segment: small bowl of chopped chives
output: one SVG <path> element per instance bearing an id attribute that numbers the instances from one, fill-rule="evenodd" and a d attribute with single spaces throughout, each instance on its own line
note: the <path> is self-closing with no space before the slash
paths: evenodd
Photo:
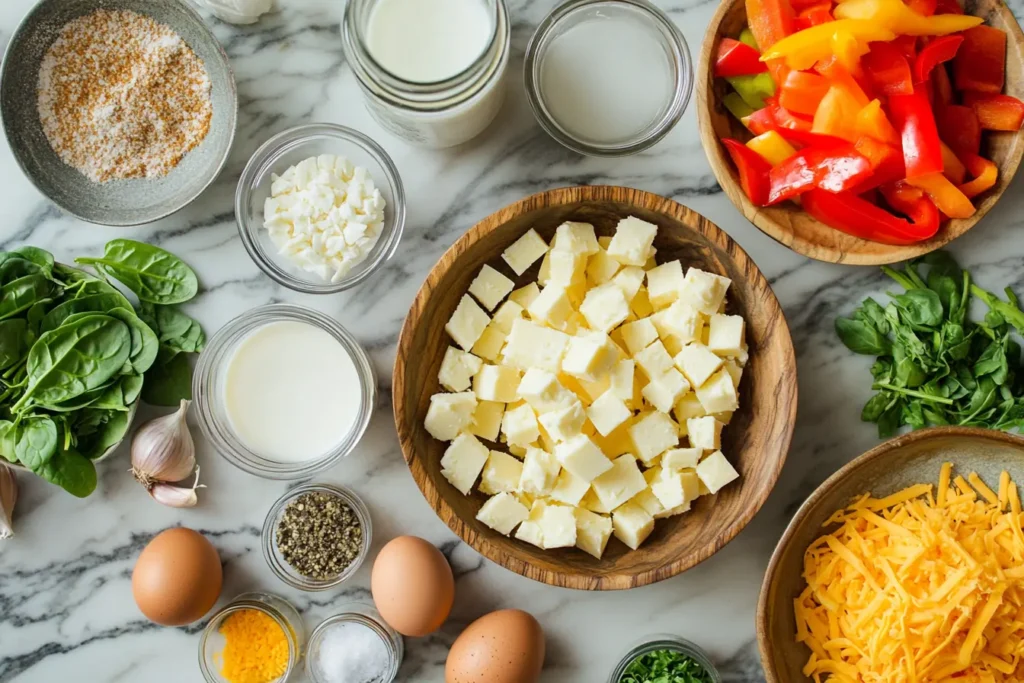
<path id="1" fill-rule="evenodd" d="M 355 573 L 368 555 L 372 537 L 371 519 L 365 504 L 350 489 L 326 484 L 310 484 L 291 489 L 275 503 L 267 515 L 262 532 L 262 543 L 265 559 L 275 575 L 290 586 L 305 591 L 322 591 L 339 585 Z"/>
<path id="2" fill-rule="evenodd" d="M 202 674 L 207 683 L 274 683 L 287 680 L 297 667 L 302 655 L 305 637 L 302 619 L 297 609 L 281 597 L 268 593 L 253 592 L 240 595 L 211 618 L 201 634 L 199 650 L 199 661 Z"/>
<path id="3" fill-rule="evenodd" d="M 721 683 L 721 677 L 708 656 L 700 647 L 688 640 L 675 636 L 666 634 L 649 637 L 630 649 L 614 669 L 608 683 L 652 683 L 666 681 L 685 683 Z"/>
<path id="4" fill-rule="evenodd" d="M 379 144 L 356 130 L 332 124 L 309 124 L 287 130 L 271 138 L 256 151 L 242 173 L 235 195 L 235 216 L 242 242 L 253 261 L 272 280 L 290 289 L 307 294 L 333 294 L 359 285 L 390 259 L 397 249 L 404 229 L 406 209 L 405 189 L 393 160 Z"/>

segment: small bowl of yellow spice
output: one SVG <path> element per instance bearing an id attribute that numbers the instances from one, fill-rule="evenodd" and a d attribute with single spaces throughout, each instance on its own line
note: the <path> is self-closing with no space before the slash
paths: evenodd
<path id="1" fill-rule="evenodd" d="M 270 594 L 253 592 L 240 595 L 212 617 L 201 635 L 199 658 L 201 671 L 207 683 L 273 683 L 286 680 L 297 666 L 301 656 L 305 635 L 301 618 L 297 610 L 283 598 Z"/>

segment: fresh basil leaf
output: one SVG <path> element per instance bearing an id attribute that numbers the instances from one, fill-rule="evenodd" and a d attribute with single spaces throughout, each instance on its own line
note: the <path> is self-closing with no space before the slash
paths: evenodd
<path id="1" fill-rule="evenodd" d="M 87 458 L 74 450 L 61 450 L 38 469 L 32 470 L 48 481 L 59 486 L 76 497 L 84 498 L 88 496 L 95 490 L 97 483 L 97 476 L 94 464 Z"/>
<path id="2" fill-rule="evenodd" d="M 143 401 L 151 405 L 171 407 L 178 406 L 182 400 L 192 400 L 192 367 L 188 356 L 183 354 L 177 354 L 169 362 L 155 365 L 146 373 L 141 395 Z"/>
<path id="3" fill-rule="evenodd" d="M 158 247 L 132 240 L 117 239 L 107 243 L 103 258 L 76 258 L 77 263 L 95 266 L 98 270 L 119 281 L 138 296 L 141 301 L 166 305 L 183 303 L 194 297 L 198 291 L 198 280 L 193 270 L 176 256 Z"/>

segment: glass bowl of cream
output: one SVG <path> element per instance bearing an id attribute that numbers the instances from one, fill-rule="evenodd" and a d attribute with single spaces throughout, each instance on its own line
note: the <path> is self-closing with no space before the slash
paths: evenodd
<path id="1" fill-rule="evenodd" d="M 666 136 L 682 117 L 694 87 L 691 60 L 685 38 L 668 15 L 647 0 L 570 0 L 556 7 L 541 23 L 528 44 L 524 66 L 527 94 L 533 113 L 543 129 L 564 146 L 584 155 L 612 157 L 631 155 L 649 148 Z"/>
<path id="2" fill-rule="evenodd" d="M 354 449 L 369 424 L 377 396 L 376 377 L 368 356 L 352 335 L 334 319 L 312 309 L 288 304 L 275 304 L 254 308 L 226 324 L 213 336 L 199 359 L 192 383 L 199 426 L 216 451 L 240 469 L 263 478 L 289 480 L 305 478 L 330 467 Z"/>
<path id="3" fill-rule="evenodd" d="M 394 162 L 382 147 L 360 132 L 341 126 L 323 123 L 300 126 L 274 136 L 256 151 L 241 174 L 235 196 L 235 218 L 244 247 L 258 267 L 274 281 L 290 289 L 309 294 L 333 294 L 361 284 L 392 257 L 399 244 L 405 225 L 406 203 L 404 187 Z"/>

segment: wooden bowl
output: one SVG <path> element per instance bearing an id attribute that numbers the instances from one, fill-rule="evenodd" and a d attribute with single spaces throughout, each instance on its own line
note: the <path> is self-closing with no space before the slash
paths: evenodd
<path id="1" fill-rule="evenodd" d="M 736 37 L 746 24 L 745 0 L 723 0 L 711 21 L 702 45 L 697 74 L 697 108 L 701 138 L 706 155 L 719 184 L 733 203 L 749 221 L 775 240 L 801 254 L 821 261 L 859 265 L 887 264 L 916 257 L 938 249 L 968 231 L 989 212 L 1010 184 L 1024 154 L 1024 139 L 1020 133 L 984 131 L 982 153 L 999 167 L 999 178 L 995 187 L 974 200 L 977 212 L 970 218 L 947 220 L 934 237 L 924 242 L 907 246 L 892 246 L 856 238 L 822 224 L 791 202 L 771 207 L 757 207 L 746 196 L 739 183 L 739 176 L 719 139 L 725 138 L 750 139 L 750 132 L 724 108 L 721 102 L 729 87 L 724 81 L 713 77 L 713 57 L 717 52 L 720 37 Z M 967 0 L 967 13 L 985 17 L 986 24 L 1005 30 L 1008 35 L 1008 50 L 1005 93 L 1024 99 L 1024 34 L 1010 10 L 1001 0 Z"/>
<path id="2" fill-rule="evenodd" d="M 641 191 L 617 187 L 574 187 L 539 193 L 498 211 L 475 225 L 443 255 L 418 293 L 401 332 L 393 376 L 394 413 L 402 450 L 415 480 L 430 505 L 457 535 L 487 558 L 515 572 L 541 582 L 578 589 L 609 590 L 641 586 L 673 576 L 710 557 L 736 535 L 754 516 L 775 484 L 789 447 L 797 405 L 796 363 L 790 333 L 782 311 L 766 279 L 744 251 L 723 232 L 700 215 L 671 200 Z M 467 498 L 450 485 L 440 473 L 440 460 L 447 444 L 433 439 L 422 426 L 431 395 L 441 391 L 436 375 L 449 340 L 443 328 L 480 267 L 487 263 L 516 280 L 518 287 L 536 279 L 537 265 L 518 279 L 499 256 L 504 249 L 532 227 L 549 241 L 558 225 L 569 220 L 593 223 L 600 235 L 611 235 L 619 219 L 633 215 L 660 226 L 655 244 L 660 262 L 675 260 L 732 278 L 729 294 L 730 310 L 746 318 L 750 359 L 740 387 L 741 406 L 723 435 L 723 449 L 742 477 L 713 497 L 702 497 L 688 514 L 658 521 L 652 536 L 635 552 L 613 538 L 601 561 L 575 548 L 547 551 L 495 532 L 474 519 L 485 497 L 477 492 Z"/>
<path id="3" fill-rule="evenodd" d="M 797 643 L 793 602 L 806 586 L 803 576 L 803 555 L 810 543 L 824 532 L 823 524 L 837 510 L 844 507 L 856 496 L 868 492 L 876 496 L 885 496 L 917 483 L 937 483 L 941 465 L 948 461 L 953 463 L 955 472 L 965 476 L 975 470 L 989 486 L 998 485 L 1000 473 L 1005 469 L 1017 483 L 1024 482 L 1024 438 L 1003 432 L 974 428 L 939 427 L 908 433 L 885 442 L 855 459 L 826 480 L 802 505 L 783 535 L 771 559 L 761 590 L 756 619 L 758 642 L 767 683 L 797 683 L 808 679 L 801 672 L 811 652 L 803 643 Z"/>

